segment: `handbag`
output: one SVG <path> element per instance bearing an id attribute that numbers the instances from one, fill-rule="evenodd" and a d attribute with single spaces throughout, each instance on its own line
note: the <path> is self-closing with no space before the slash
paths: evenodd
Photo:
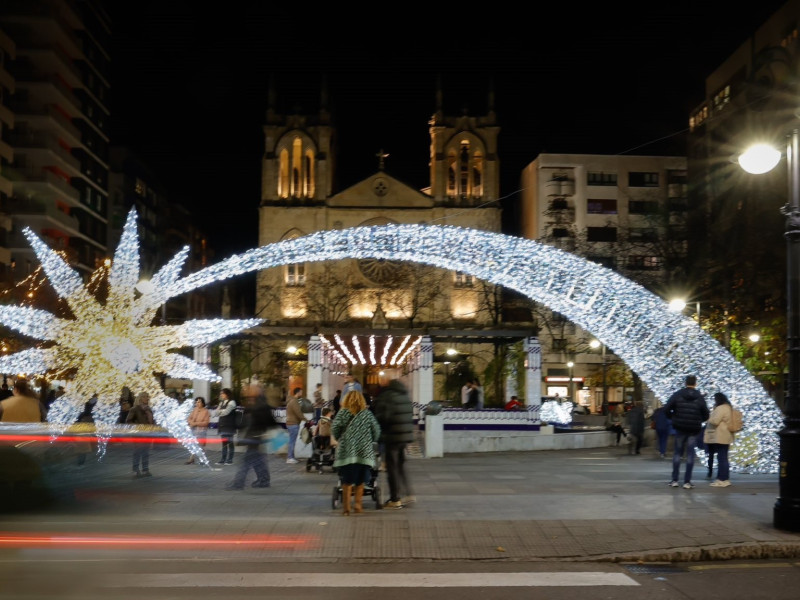
<path id="1" fill-rule="evenodd" d="M 288 445 L 289 438 L 288 431 L 282 427 L 279 426 L 268 429 L 261 437 L 261 443 L 259 449 L 262 453 L 270 453 L 275 454 L 284 447 Z"/>

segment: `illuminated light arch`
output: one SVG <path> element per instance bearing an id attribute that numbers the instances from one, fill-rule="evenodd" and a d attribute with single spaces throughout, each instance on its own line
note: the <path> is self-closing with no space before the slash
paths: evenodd
<path id="1" fill-rule="evenodd" d="M 665 301 L 636 283 L 607 268 L 556 248 L 525 239 L 491 232 L 451 226 L 389 225 L 319 232 L 257 248 L 229 258 L 178 281 L 170 291 L 170 296 L 185 293 L 208 283 L 245 273 L 297 262 L 315 262 L 332 260 L 374 258 L 422 263 L 470 274 L 486 281 L 513 289 L 561 314 L 591 333 L 625 362 L 646 384 L 663 404 L 676 389 L 683 386 L 687 373 L 698 376 L 698 387 L 710 399 L 716 391 L 723 391 L 744 414 L 745 428 L 731 448 L 731 466 L 741 472 L 776 472 L 778 461 L 777 431 L 782 427 L 781 413 L 761 384 L 728 352 L 689 318 L 669 310 Z"/>

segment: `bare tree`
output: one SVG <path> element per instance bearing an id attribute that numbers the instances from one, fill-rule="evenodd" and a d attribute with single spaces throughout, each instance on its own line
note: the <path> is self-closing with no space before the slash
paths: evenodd
<path id="1" fill-rule="evenodd" d="M 306 318 L 312 321 L 318 326 L 331 326 L 344 324 L 349 322 L 351 308 L 361 299 L 361 292 L 364 286 L 353 278 L 346 267 L 336 263 L 325 262 L 320 268 L 309 274 L 303 287 L 299 289 L 299 300 L 304 304 L 306 311 Z"/>
<path id="2" fill-rule="evenodd" d="M 408 327 L 413 328 L 418 321 L 424 317 L 429 321 L 435 321 L 439 316 L 437 309 L 439 303 L 445 296 L 444 290 L 446 280 L 450 272 L 427 265 L 415 263 L 404 264 L 400 276 L 387 286 L 385 292 L 381 292 L 381 299 L 386 300 L 387 305 L 396 309 L 405 316 L 408 321 Z"/>

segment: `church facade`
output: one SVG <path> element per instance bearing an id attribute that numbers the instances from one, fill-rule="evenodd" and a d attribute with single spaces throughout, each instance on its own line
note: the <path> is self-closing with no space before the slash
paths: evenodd
<path id="1" fill-rule="evenodd" d="M 336 189 L 337 133 L 323 90 L 318 114 L 277 114 L 272 91 L 266 117 L 259 222 L 259 246 L 263 246 L 321 231 L 373 225 L 421 223 L 450 225 L 500 232 L 498 133 L 491 92 L 486 114 L 449 116 L 442 111 L 441 90 L 436 93 L 436 108 L 428 123 L 430 137 L 429 186 L 416 190 L 386 169 L 387 155 L 380 149 L 375 173 L 340 190 Z M 319 336 L 344 363 L 353 363 L 363 382 L 378 387 L 399 373 L 403 366 L 358 359 L 369 344 L 385 344 L 386 338 L 407 337 L 412 340 L 434 331 L 477 332 L 498 325 L 500 309 L 495 288 L 469 275 L 420 265 L 390 261 L 348 259 L 344 261 L 305 262 L 299 257 L 296 263 L 260 272 L 257 277 L 256 315 L 269 321 L 261 330 L 274 341 L 272 354 L 283 352 L 282 346 L 302 347 L 312 335 Z M 492 357 L 484 338 L 454 334 L 433 336 L 433 356 L 456 353 L 469 359 L 478 374 Z M 289 375 L 306 390 L 310 385 L 296 369 Z"/>

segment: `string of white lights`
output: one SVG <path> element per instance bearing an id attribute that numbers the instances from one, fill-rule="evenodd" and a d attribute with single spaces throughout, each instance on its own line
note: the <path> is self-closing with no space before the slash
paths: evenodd
<path id="1" fill-rule="evenodd" d="M 334 334 L 334 340 L 338 343 L 340 348 L 348 358 L 350 364 L 358 364 L 357 360 L 349 350 L 346 345 L 338 334 Z"/>
<path id="2" fill-rule="evenodd" d="M 48 349 L 29 349 L 0 358 L 0 371 L 42 376 L 56 368 L 76 370 L 75 377 L 66 383 L 64 395 L 52 405 L 47 417 L 55 434 L 62 432 L 77 419 L 86 401 L 95 393 L 99 396 L 92 412 L 102 456 L 107 438 L 119 415 L 119 397 L 124 386 L 136 392 L 149 392 L 155 420 L 206 465 L 211 464 L 186 423 L 191 402 L 183 408 L 173 399 L 166 397 L 155 374 L 160 373 L 173 377 L 219 381 L 219 377 L 206 367 L 170 350 L 190 345 L 207 343 L 259 324 L 261 319 L 190 321 L 176 327 L 150 326 L 156 308 L 174 294 L 170 288 L 178 284 L 179 268 L 186 259 L 183 251 L 153 277 L 151 294 L 142 294 L 136 290 L 140 271 L 139 246 L 135 210 L 130 210 L 108 277 L 108 295 L 103 305 L 83 282 L 81 278 L 60 255 L 49 248 L 27 227 L 25 233 L 57 294 L 67 302 L 74 319 L 61 319 L 45 311 L 19 307 L 4 307 L 0 312 L 0 322 L 26 335 L 55 343 Z"/>
<path id="3" fill-rule="evenodd" d="M 731 449 L 731 464 L 737 470 L 751 472 L 776 472 L 778 467 L 778 448 L 776 432 L 783 427 L 780 410 L 761 384 L 728 352 L 688 317 L 670 311 L 664 300 L 612 270 L 559 249 L 530 240 L 491 232 L 451 226 L 389 225 L 323 231 L 254 249 L 211 266 L 181 280 L 170 291 L 182 294 L 202 285 L 207 281 L 292 263 L 371 258 L 429 264 L 441 268 L 465 273 L 494 284 L 502 285 L 552 309 L 592 334 L 625 362 L 641 379 L 663 404 L 675 389 L 682 388 L 686 374 L 697 375 L 700 390 L 710 399 L 715 391 L 723 391 L 743 411 L 747 425 Z"/>
<path id="4" fill-rule="evenodd" d="M 360 363 L 365 366 L 366 360 L 360 346 L 359 337 L 355 335 L 352 338 L 352 342 L 355 350 L 359 358 Z"/>
<path id="5" fill-rule="evenodd" d="M 376 365 L 375 348 L 375 336 L 371 335 L 369 338 L 369 344 L 370 350 L 369 348 L 370 365 Z"/>
<path id="6" fill-rule="evenodd" d="M 410 352 L 414 350 L 422 341 L 422 336 L 420 336 L 411 344 L 409 346 L 405 351 L 398 361 L 401 364 L 405 362 Z"/>
<path id="7" fill-rule="evenodd" d="M 745 414 L 746 427 L 732 448 L 731 462 L 734 469 L 751 472 L 777 472 L 778 462 L 777 431 L 783 426 L 780 411 L 765 389 L 735 358 L 688 317 L 670 311 L 665 301 L 641 286 L 604 267 L 561 250 L 526 239 L 489 232 L 450 226 L 412 225 L 386 225 L 319 232 L 250 250 L 163 286 L 160 295 L 147 300 L 150 305 L 244 273 L 295 263 L 370 258 L 421 263 L 467 274 L 516 291 L 556 311 L 597 338 L 625 362 L 663 403 L 682 384 L 687 373 L 697 375 L 700 390 L 710 399 L 715 391 L 725 392 Z M 105 383 L 115 390 L 130 379 L 147 388 L 140 373 L 157 371 L 164 366 L 165 347 L 177 347 L 169 332 L 154 334 L 135 316 L 142 302 L 122 293 L 111 305 L 102 307 L 83 289 L 81 278 L 30 233 L 31 242 L 57 292 L 75 308 L 77 325 L 66 323 L 55 341 L 62 342 L 53 356 L 39 355 L 39 359 L 80 366 L 79 372 L 91 372 L 93 379 L 74 386 L 78 398 L 88 397 L 85 392 Z M 131 284 L 133 267 L 120 268 L 114 281 Z M 17 372 L 16 362 L 0 359 L 0 371 Z M 116 344 L 90 342 L 113 334 L 120 342 Z M 101 374 L 105 369 L 125 374 L 110 378 Z M 122 352 L 125 340 L 139 353 Z M 118 347 L 113 365 L 108 353 L 113 346 Z M 118 251 L 115 261 L 135 253 Z M 134 245 L 121 242 L 120 250 Z M 125 304 L 133 306 L 127 313 L 123 308 Z"/>
<path id="8" fill-rule="evenodd" d="M 394 365 L 398 364 L 399 357 L 408 343 L 410 342 L 411 336 L 405 336 L 397 350 L 393 356 L 389 364 Z"/>
<path id="9" fill-rule="evenodd" d="M 380 364 L 382 365 L 386 365 L 388 356 L 393 340 L 393 336 L 389 335 L 388 334 L 385 344 L 382 356 L 381 355 Z"/>

